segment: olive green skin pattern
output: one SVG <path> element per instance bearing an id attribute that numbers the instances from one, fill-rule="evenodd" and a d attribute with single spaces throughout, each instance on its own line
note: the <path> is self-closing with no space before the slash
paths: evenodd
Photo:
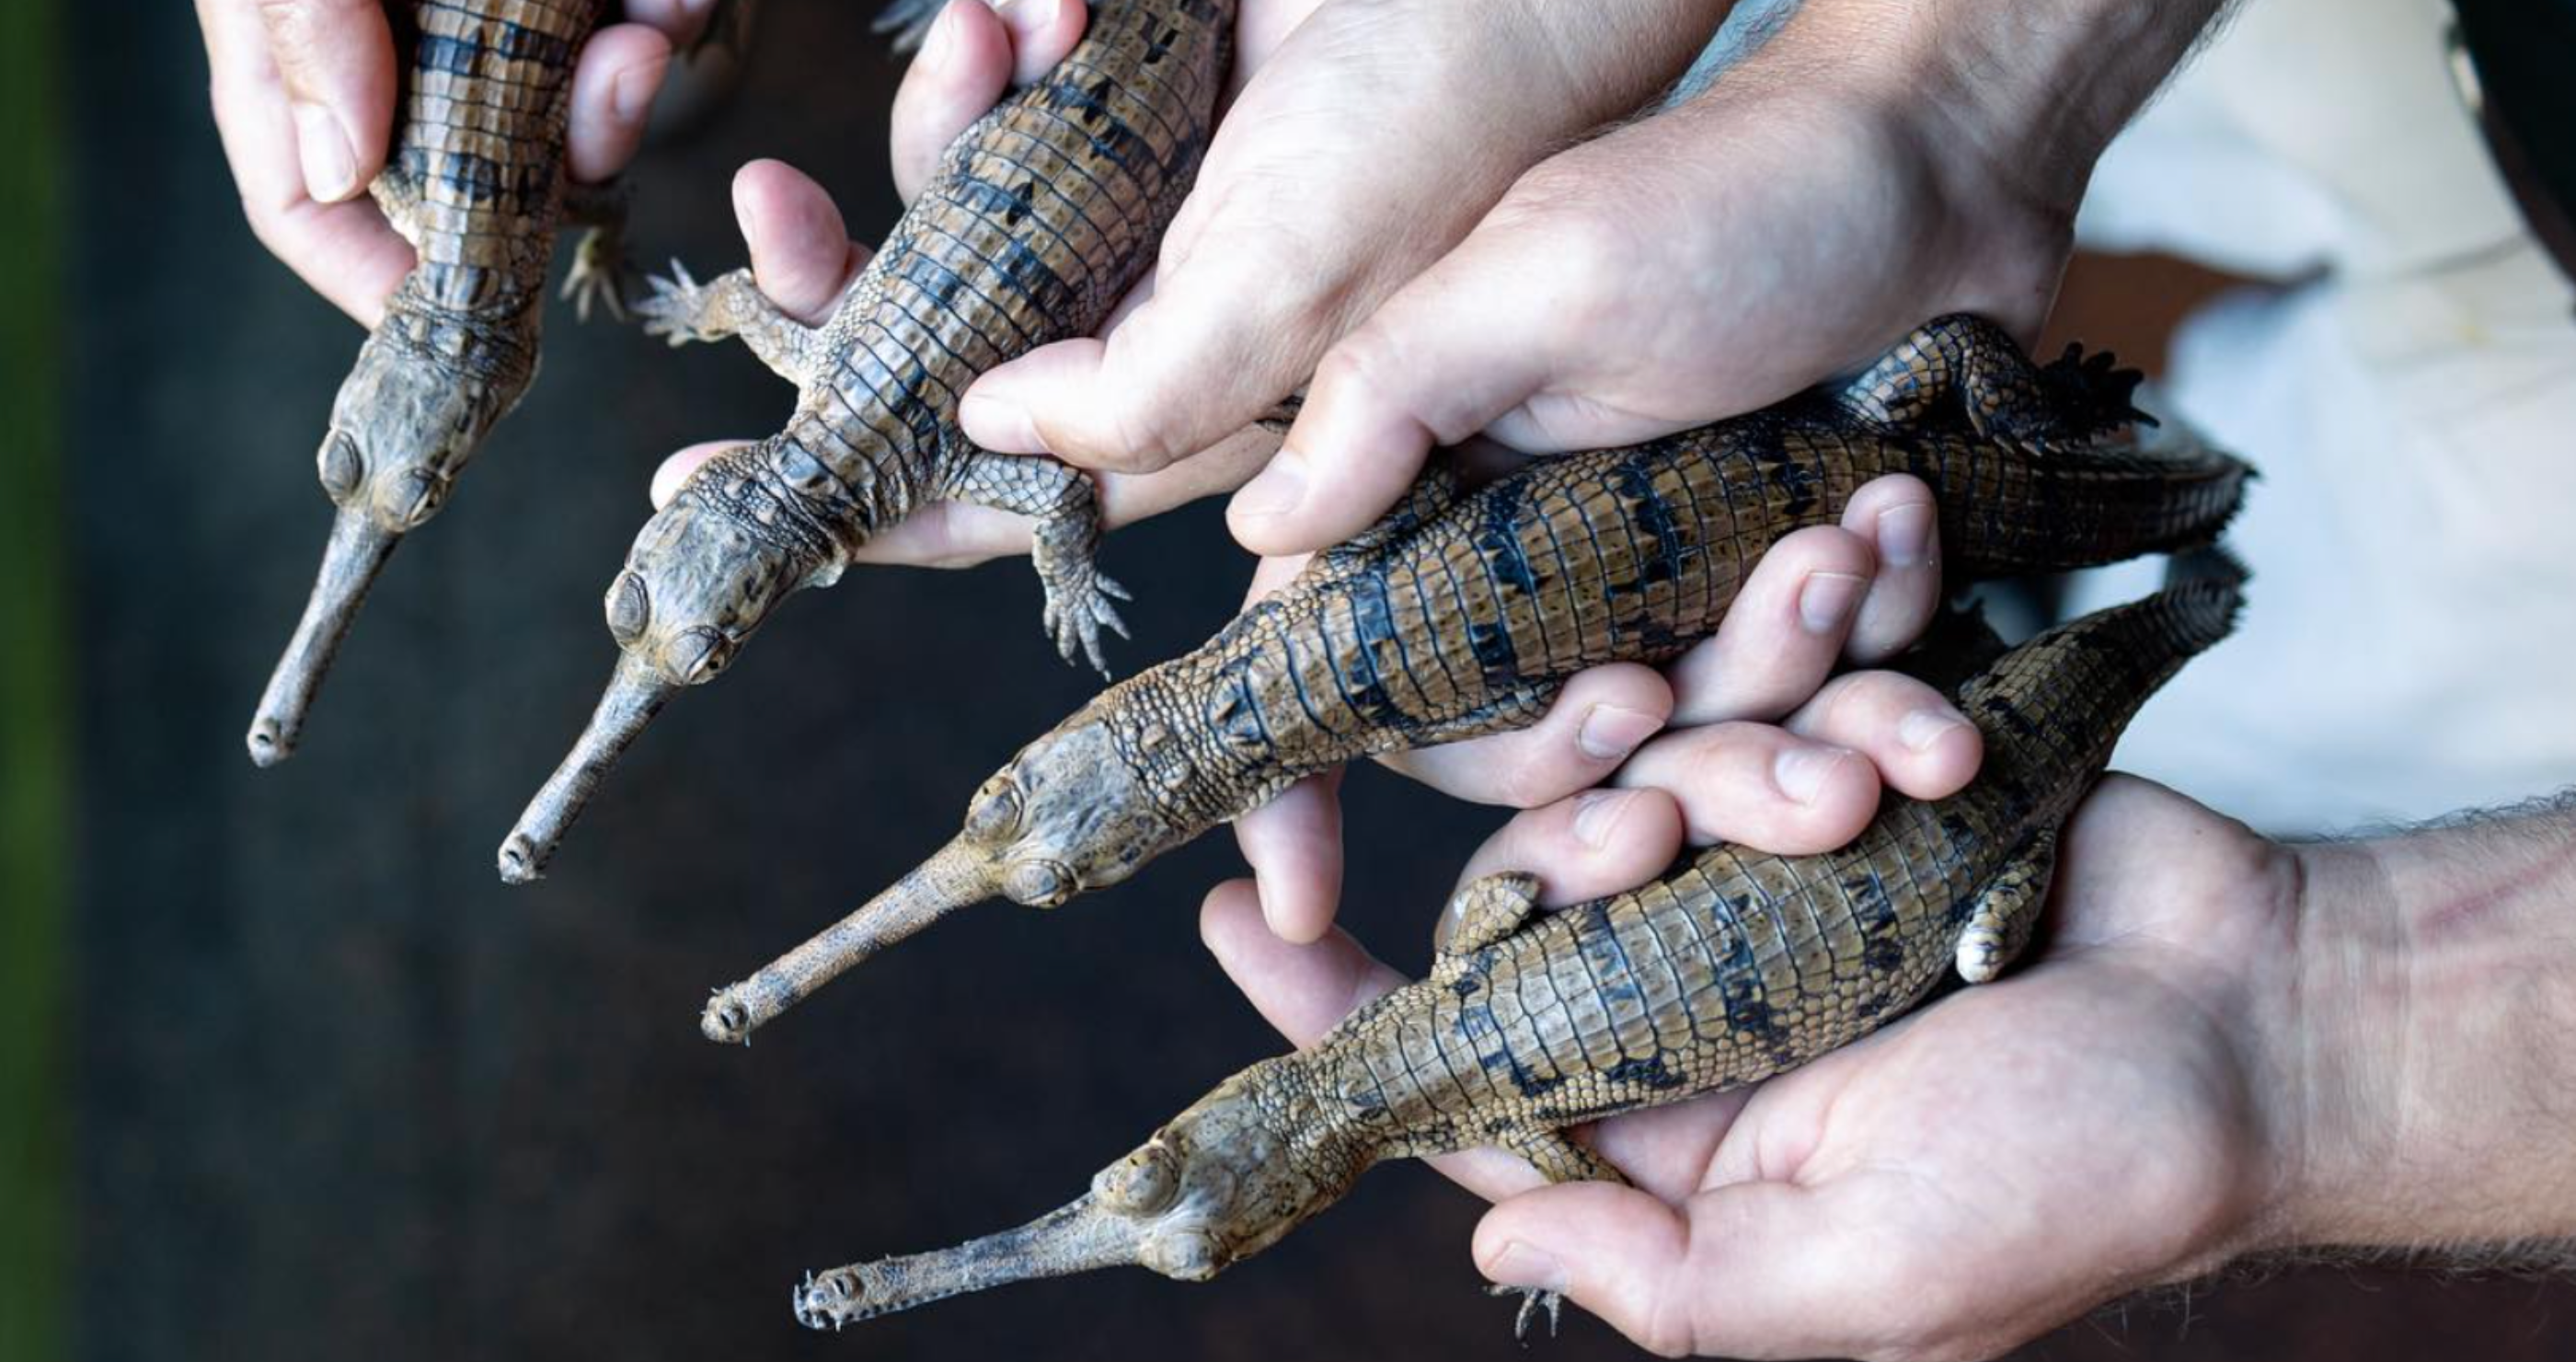
<path id="1" fill-rule="evenodd" d="M 587 311 L 595 301 L 617 308 L 614 238 L 623 203 L 614 191 L 577 189 L 566 177 L 565 146 L 574 58 L 602 18 L 605 0 L 449 0 L 391 8 L 407 62 L 392 154 L 370 190 L 389 221 L 416 249 L 419 261 L 399 284 L 338 395 L 317 460 L 320 479 L 338 514 L 307 610 L 264 695 L 247 740 L 254 762 L 270 766 L 292 754 L 315 694 L 366 593 L 398 542 L 444 509 L 457 477 L 535 379 L 548 280 L 561 226 L 575 218 L 596 224 L 565 290 Z"/>
<path id="2" fill-rule="evenodd" d="M 1044 909 L 1125 880 L 1153 858 L 1265 803 L 1297 779 L 1367 757 L 1510 730 L 1536 722 L 1571 675 L 1606 662 L 1664 662 L 1713 633 L 1764 550 L 1799 528 L 1836 523 L 1858 488 L 1883 474 L 1914 474 L 1937 495 L 1945 577 L 1953 584 L 2098 564 L 2212 542 L 2238 507 L 2251 469 L 2185 436 L 2144 445 L 2129 401 L 2137 376 L 2076 352 L 2038 367 L 1990 323 L 1960 315 L 1928 323 L 1855 380 L 1754 414 L 1632 447 L 1542 459 L 1471 493 L 1438 464 L 1383 523 L 1315 559 L 1296 581 L 1250 608 L 1201 647 L 1112 686 L 1018 754 L 971 798 L 960 834 L 899 884 L 707 1003 L 700 1024 L 709 1039 L 732 1044 L 863 959 L 955 909 L 997 896 Z"/>
<path id="3" fill-rule="evenodd" d="M 1947 800 L 1892 799 L 1854 843 L 1828 855 L 1780 858 L 1725 845 L 1691 854 L 1656 883 L 1557 911 L 1539 912 L 1534 878 L 1506 873 L 1470 883 L 1452 904 L 1453 929 L 1428 977 L 1368 1004 L 1307 1050 L 1263 1061 L 1235 1075 L 1098 1176 L 1078 1200 L 1028 1226 L 948 1250 L 834 1269 L 800 1286 L 795 1305 L 806 1324 L 834 1326 L 1002 1282 L 1126 1263 L 1197 1281 L 1253 1254 L 1342 1197 L 1375 1162 L 1494 1145 L 1522 1155 L 1551 1181 L 1620 1180 L 1619 1171 L 1564 1133 L 1577 1124 L 1763 1080 L 1865 1036 L 1918 1004 L 1951 968 L 1975 985 L 1993 980 L 2026 944 L 2048 894 L 2059 830 L 2104 767 L 2129 718 L 2190 657 L 2226 636 L 2240 606 L 2242 576 L 2225 563 L 2217 573 L 2058 628 L 2008 652 L 1986 645 L 1981 670 L 1952 692 L 1987 744 L 1979 777 Z"/>
<path id="4" fill-rule="evenodd" d="M 951 143 L 934 176 L 819 327 L 782 314 L 744 268 L 702 284 L 677 267 L 639 307 L 649 331 L 678 344 L 738 339 L 799 392 L 792 415 L 777 434 L 709 459 L 641 529 L 605 595 L 605 620 L 621 660 L 592 722 L 503 843 L 498 866 L 509 882 L 533 881 L 607 771 L 672 693 L 719 677 L 791 594 L 835 582 L 861 547 L 935 500 L 967 501 L 1033 519 L 1032 562 L 1044 591 L 1043 626 L 1063 656 L 1107 673 L 1102 636 L 1125 631 L 1115 605 L 1127 592 L 1100 571 L 1098 493 L 1089 475 L 1052 459 L 999 455 L 975 447 L 957 422 L 961 396 L 983 372 L 1054 341 L 1092 334 L 1155 261 L 1163 233 L 1194 181 L 1211 134 L 1231 52 L 1234 0 L 1100 0 L 1080 44 L 1043 79 L 1007 98 Z M 914 41 L 941 9 L 937 0 L 899 0 L 884 19 Z"/>

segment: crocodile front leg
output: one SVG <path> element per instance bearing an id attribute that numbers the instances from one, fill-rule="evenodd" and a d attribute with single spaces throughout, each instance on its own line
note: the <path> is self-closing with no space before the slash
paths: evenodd
<path id="1" fill-rule="evenodd" d="M 1068 662 L 1079 651 L 1105 679 L 1110 676 L 1100 644 L 1104 627 L 1124 639 L 1129 634 L 1112 601 L 1133 599 L 1126 590 L 1100 572 L 1096 561 L 1100 532 L 1096 490 L 1088 475 L 1051 459 L 1003 455 L 972 449 L 940 490 L 948 498 L 1036 518 L 1032 559 L 1046 592 L 1043 624 Z"/>
<path id="2" fill-rule="evenodd" d="M 1630 1185 L 1624 1174 L 1594 1150 L 1573 1140 L 1563 1130 L 1542 1128 L 1519 1131 L 1504 1140 L 1503 1147 L 1531 1163 L 1552 1185 L 1591 1181 Z M 1543 1310 L 1548 1318 L 1551 1338 L 1559 1329 L 1564 1294 L 1558 1290 L 1497 1285 L 1486 1288 L 1491 1297 L 1520 1296 L 1514 1327 L 1515 1339 L 1525 1338 L 1532 1320 Z"/>
<path id="3" fill-rule="evenodd" d="M 679 261 L 672 261 L 672 276 L 651 278 L 652 296 L 636 306 L 647 335 L 664 337 L 672 347 L 740 338 L 767 367 L 808 394 L 833 362 L 827 328 L 810 327 L 785 314 L 762 292 L 749 268 L 738 268 L 701 285 Z"/>
<path id="4" fill-rule="evenodd" d="M 632 276 L 624 241 L 631 201 L 628 183 L 621 177 L 594 186 L 567 181 L 562 198 L 564 221 L 588 228 L 578 244 L 559 296 L 573 304 L 577 318 L 587 323 L 594 305 L 603 306 L 619 322 L 628 321 L 627 282 Z"/>

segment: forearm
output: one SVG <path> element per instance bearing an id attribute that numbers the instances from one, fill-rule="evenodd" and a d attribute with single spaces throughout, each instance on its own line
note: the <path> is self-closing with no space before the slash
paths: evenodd
<path id="1" fill-rule="evenodd" d="M 2576 802 L 2364 842 L 2300 848 L 2304 872 L 2293 1007 L 2300 1057 L 2293 1169 L 2273 1237 L 2286 1244 L 2432 1248 L 2576 1240 Z"/>

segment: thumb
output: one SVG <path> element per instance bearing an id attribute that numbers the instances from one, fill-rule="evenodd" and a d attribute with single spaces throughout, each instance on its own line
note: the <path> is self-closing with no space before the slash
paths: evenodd
<path id="1" fill-rule="evenodd" d="M 1843 1356 L 1866 1347 L 1872 1330 L 1853 1305 L 1877 1289 L 1868 1250 L 1824 1204 L 1825 1192 L 1784 1182 L 1736 1183 L 1694 1195 L 1679 1208 L 1637 1189 L 1609 1183 L 1575 1183 L 1541 1188 L 1504 1200 L 1485 1216 L 1474 1234 L 1473 1253 L 1480 1270 L 1499 1285 L 1555 1289 L 1644 1348 L 1668 1357 L 1696 1353 L 1741 1357 Z"/>
<path id="2" fill-rule="evenodd" d="M 1298 418 L 1267 470 L 1239 492 L 1229 508 L 1229 524 L 1241 545 L 1265 556 L 1306 552 L 1337 544 L 1381 518 L 1414 482 L 1434 446 L 1458 442 L 1521 407 L 1555 372 L 1556 337 L 1564 324 L 1577 270 L 1567 261 L 1545 259 L 1530 235 L 1490 219 L 1455 250 L 1388 299 L 1366 322 L 1339 341 L 1319 362 Z"/>
<path id="3" fill-rule="evenodd" d="M 295 124 L 298 157 L 308 196 L 317 202 L 332 203 L 355 197 L 383 167 L 389 145 L 395 88 L 395 59 L 390 28 L 379 0 L 256 0 Z"/>

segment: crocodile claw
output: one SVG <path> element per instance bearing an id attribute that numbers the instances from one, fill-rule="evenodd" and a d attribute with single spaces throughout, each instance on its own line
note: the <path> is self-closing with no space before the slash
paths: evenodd
<path id="1" fill-rule="evenodd" d="M 629 320 L 626 283 L 630 272 L 612 234 L 594 227 L 581 238 L 559 296 L 573 305 L 577 319 L 587 323 L 595 305 L 604 307 L 612 318 L 622 323 Z"/>
<path id="2" fill-rule="evenodd" d="M 1087 661 L 1105 680 L 1112 676 L 1105 660 L 1101 634 L 1104 629 L 1123 639 L 1132 638 L 1128 628 L 1112 601 L 1132 601 L 1132 595 L 1116 581 L 1094 571 L 1061 586 L 1049 581 L 1042 623 L 1066 662 Z"/>
<path id="3" fill-rule="evenodd" d="M 1492 1285 L 1486 1288 L 1488 1296 L 1499 1297 L 1516 1295 L 1520 1297 L 1514 1325 L 1515 1340 L 1526 1340 L 1531 1323 L 1543 1309 L 1548 1319 L 1548 1334 L 1552 1338 L 1558 1335 L 1564 1294 L 1558 1291 L 1531 1287 Z"/>
<path id="4" fill-rule="evenodd" d="M 693 342 L 706 342 L 722 339 L 702 329 L 701 322 L 705 308 L 705 289 L 676 257 L 670 263 L 671 275 L 650 277 L 651 295 L 635 305 L 635 312 L 642 320 L 645 334 L 664 338 L 675 349 Z"/>

